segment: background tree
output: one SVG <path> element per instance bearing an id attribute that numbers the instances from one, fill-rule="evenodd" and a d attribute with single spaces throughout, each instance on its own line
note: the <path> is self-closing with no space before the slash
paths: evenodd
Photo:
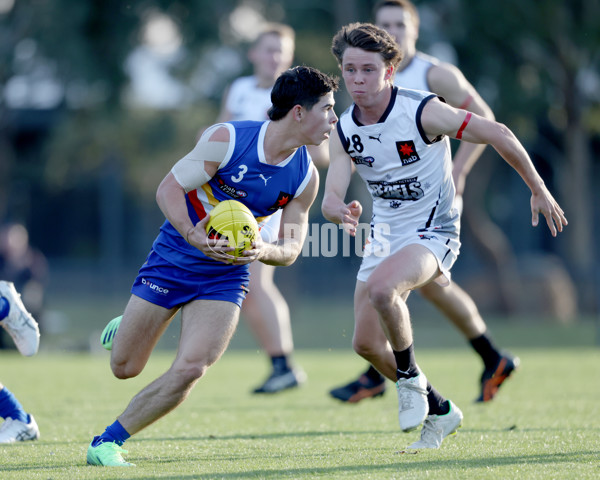
<path id="1" fill-rule="evenodd" d="M 94 261 L 117 272 L 129 257 L 135 265 L 161 219 L 152 196 L 168 165 L 190 149 L 199 128 L 214 121 L 223 90 L 234 77 L 250 71 L 244 53 L 260 21 L 288 22 L 297 32 L 296 61 L 337 75 L 338 69 L 329 50 L 332 35 L 346 22 L 371 20 L 372 1 L 219 0 L 132 0 L 124 3 L 116 0 L 24 0 L 0 3 L 0 59 L 0 84 L 4 96 L 0 104 L 0 221 L 19 220 L 28 225 L 33 243 L 52 257 Z M 570 225 L 560 239 L 550 239 L 543 229 L 528 229 L 529 216 L 525 208 L 515 212 L 514 205 L 526 203 L 527 192 L 489 148 L 472 173 L 480 187 L 481 203 L 489 215 L 519 251 L 558 253 L 575 277 L 585 310 L 595 309 L 594 280 L 597 261 L 593 243 L 598 234 L 598 150 L 600 131 L 599 28 L 600 0 L 560 0 L 485 2 L 474 0 L 425 0 L 416 2 L 422 14 L 421 49 L 453 46 L 457 63 L 491 105 L 498 119 L 511 127 L 524 142 L 542 174 L 566 210 Z M 181 43 L 169 58 L 161 57 L 163 71 L 181 87 L 181 100 L 168 107 L 157 108 L 132 102 L 129 65 L 133 54 L 144 48 L 146 29 L 153 14 L 172 23 Z M 345 108 L 349 99 L 341 92 L 337 97 L 339 109 Z M 488 242 L 489 251 L 504 248 Z"/>

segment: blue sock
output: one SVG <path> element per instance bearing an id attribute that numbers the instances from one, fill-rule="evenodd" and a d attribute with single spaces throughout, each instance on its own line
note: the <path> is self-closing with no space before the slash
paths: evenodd
<path id="1" fill-rule="evenodd" d="M 10 305 L 9 301 L 5 298 L 4 297 L 0 297 L 0 320 L 2 320 L 6 317 L 8 316 L 10 309 Z"/>
<path id="2" fill-rule="evenodd" d="M 94 447 L 104 442 L 108 443 L 113 442 L 118 443 L 116 444 L 121 445 L 131 436 L 123 427 L 117 419 L 113 424 L 107 427 L 104 433 L 99 436 L 94 437 L 92 444 L 93 448 Z"/>
<path id="3" fill-rule="evenodd" d="M 28 424 L 28 415 L 14 395 L 5 387 L 0 390 L 0 417 L 5 418 L 11 418 Z"/>

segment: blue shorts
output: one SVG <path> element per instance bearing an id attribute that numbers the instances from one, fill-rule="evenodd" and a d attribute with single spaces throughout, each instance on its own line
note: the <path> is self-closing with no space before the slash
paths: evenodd
<path id="1" fill-rule="evenodd" d="M 131 293 L 154 304 L 170 309 L 190 302 L 194 300 L 216 300 L 227 301 L 237 304 L 240 308 L 248 291 L 249 275 L 247 266 L 234 266 L 223 264 L 207 258 L 205 262 L 195 264 L 193 270 L 176 265 L 158 254 L 152 249 L 140 270 L 131 289 Z"/>

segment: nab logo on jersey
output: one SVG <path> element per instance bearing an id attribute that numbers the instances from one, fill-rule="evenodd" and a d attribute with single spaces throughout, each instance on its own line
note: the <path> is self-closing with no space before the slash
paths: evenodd
<path id="1" fill-rule="evenodd" d="M 280 192 L 276 201 L 268 210 L 271 211 L 275 211 L 281 209 L 283 209 L 289 202 L 292 198 L 291 194 L 280 191 Z"/>
<path id="2" fill-rule="evenodd" d="M 396 146 L 403 166 L 407 166 L 420 160 L 420 158 L 417 153 L 414 143 L 411 139 L 406 141 L 402 141 L 396 142 Z"/>
<path id="3" fill-rule="evenodd" d="M 215 178 L 219 189 L 230 197 L 235 199 L 244 198 L 248 195 L 246 191 L 233 187 L 225 183 L 225 181 L 218 175 L 213 178 Z"/>

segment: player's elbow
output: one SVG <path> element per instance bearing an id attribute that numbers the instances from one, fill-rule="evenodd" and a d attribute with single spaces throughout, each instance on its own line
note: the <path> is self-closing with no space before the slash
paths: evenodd
<path id="1" fill-rule="evenodd" d="M 497 128 L 496 135 L 501 143 L 510 142 L 515 142 L 516 138 L 512 131 L 505 125 L 496 121 Z"/>
<path id="2" fill-rule="evenodd" d="M 159 207 L 164 211 L 164 206 L 166 202 L 167 194 L 167 186 L 165 180 L 163 180 L 156 190 L 155 199 L 156 202 Z"/>
<path id="3" fill-rule="evenodd" d="M 163 209 L 164 197 L 160 189 L 161 188 L 158 188 L 155 196 L 155 200 L 157 204 L 161 210 Z"/>

